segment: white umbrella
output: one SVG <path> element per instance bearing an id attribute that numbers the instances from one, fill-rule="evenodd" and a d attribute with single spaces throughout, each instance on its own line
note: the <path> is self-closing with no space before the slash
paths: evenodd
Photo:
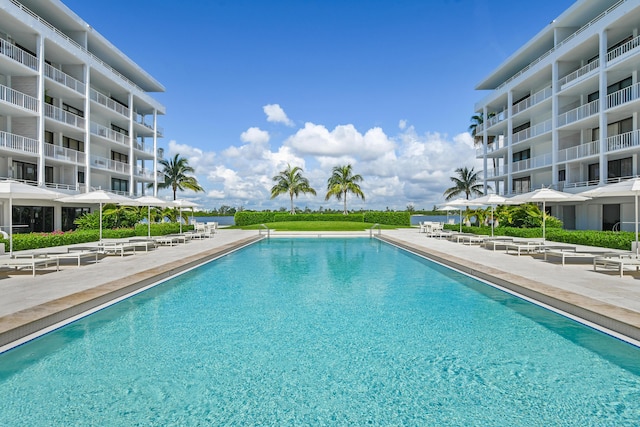
<path id="1" fill-rule="evenodd" d="M 194 207 L 198 207 L 199 205 L 190 201 L 182 199 L 172 201 L 174 205 L 179 207 L 180 223 L 180 233 L 182 233 L 182 219 L 181 215 L 183 206 L 184 207 L 188 207 L 192 208 L 192 218 L 193 216 L 193 209 Z"/>
<path id="2" fill-rule="evenodd" d="M 160 199 L 156 197 L 152 196 L 143 196 L 133 200 L 133 206 L 148 206 L 148 237 L 151 238 L 150 230 L 150 226 L 151 222 L 150 213 L 151 206 L 158 207 L 164 207 L 173 206 L 173 202 Z"/>
<path id="3" fill-rule="evenodd" d="M 460 221 L 459 225 L 460 229 L 460 233 L 462 230 L 462 207 L 476 206 L 478 205 L 471 200 L 460 198 L 454 200 L 447 202 L 443 204 L 443 207 L 455 207 L 460 208 Z"/>
<path id="4" fill-rule="evenodd" d="M 640 254 L 638 245 L 639 237 L 638 223 L 639 219 L 638 208 L 638 199 L 640 192 L 640 178 L 633 178 L 616 183 L 601 186 L 579 193 L 579 195 L 593 198 L 604 197 L 617 197 L 634 196 L 635 204 L 635 239 L 636 255 Z"/>
<path id="5" fill-rule="evenodd" d="M 490 206 L 492 212 L 491 235 L 493 238 L 494 234 L 494 210 L 497 205 L 501 205 L 510 204 L 508 205 L 518 204 L 518 201 L 515 202 L 511 199 L 495 194 L 489 194 L 472 200 L 470 201 L 475 203 L 475 205 L 486 206 Z"/>
<path id="6" fill-rule="evenodd" d="M 587 197 L 558 191 L 548 188 L 541 188 L 527 193 L 519 194 L 509 199 L 513 202 L 520 203 L 542 203 L 543 206 L 542 211 L 542 216 L 543 220 L 542 224 L 543 232 L 543 242 L 546 240 L 546 203 L 551 202 L 557 203 L 564 202 L 571 202 L 584 201 L 590 199 Z"/>
<path id="7" fill-rule="evenodd" d="M 58 202 L 70 203 L 99 204 L 99 234 L 100 242 L 102 239 L 102 213 L 103 205 L 108 204 L 115 204 L 128 206 L 132 206 L 132 200 L 133 199 L 103 190 L 96 190 L 88 192 L 64 197 L 57 199 Z"/>
<path id="8" fill-rule="evenodd" d="M 5 198 L 9 200 L 9 252 L 12 256 L 13 241 L 12 239 L 13 231 L 13 222 L 12 217 L 13 199 L 55 200 L 63 194 L 46 189 L 26 184 L 21 182 L 11 180 L 7 180 L 0 182 L 0 198 Z"/>

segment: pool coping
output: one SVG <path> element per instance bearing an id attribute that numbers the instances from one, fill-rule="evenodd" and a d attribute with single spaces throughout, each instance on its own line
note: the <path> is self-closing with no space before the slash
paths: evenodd
<path id="1" fill-rule="evenodd" d="M 502 270 L 448 254 L 387 235 L 377 235 L 379 240 L 392 244 L 421 256 L 498 286 L 558 310 L 635 341 L 640 341 L 640 313 L 586 296 L 552 286 Z"/>
<path id="2" fill-rule="evenodd" d="M 4 347 L 65 321 L 155 284 L 175 275 L 222 256 L 263 239 L 266 236 L 252 236 L 217 247 L 193 254 L 176 261 L 169 262 L 160 266 L 134 273 L 124 278 L 112 281 L 31 307 L 5 316 L 0 317 L 0 348 Z"/>

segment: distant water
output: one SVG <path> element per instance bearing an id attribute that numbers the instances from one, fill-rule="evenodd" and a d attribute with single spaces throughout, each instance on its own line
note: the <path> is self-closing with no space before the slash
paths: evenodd
<path id="1" fill-rule="evenodd" d="M 234 218 L 234 216 L 200 216 L 198 217 L 194 217 L 194 219 L 198 222 L 218 222 L 219 225 L 228 225 L 230 226 L 235 225 Z"/>

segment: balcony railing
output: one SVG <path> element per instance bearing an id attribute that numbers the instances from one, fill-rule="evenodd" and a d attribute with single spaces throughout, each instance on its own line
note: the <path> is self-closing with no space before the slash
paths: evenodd
<path id="1" fill-rule="evenodd" d="M 4 149 L 8 149 L 13 151 L 22 153 L 39 154 L 39 145 L 37 140 L 18 135 L 13 134 L 2 131 L 0 131 L 0 147 Z"/>
<path id="2" fill-rule="evenodd" d="M 129 146 L 130 139 L 128 136 L 98 124 L 94 122 L 90 122 L 90 130 L 91 134 L 97 135 L 123 145 Z"/>
<path id="3" fill-rule="evenodd" d="M 493 178 L 499 176 L 508 174 L 507 173 L 507 171 L 506 166 L 501 166 L 493 168 L 488 168 L 487 171 L 487 178 Z"/>
<path id="4" fill-rule="evenodd" d="M 609 137 L 606 140 L 606 148 L 607 152 L 617 151 L 628 148 L 636 147 L 640 145 L 640 129 L 633 131 Z"/>
<path id="5" fill-rule="evenodd" d="M 57 69 L 48 64 L 45 64 L 45 76 L 75 91 L 81 94 L 84 94 L 86 88 L 85 84 Z"/>
<path id="6" fill-rule="evenodd" d="M 134 174 L 139 177 L 146 178 L 146 179 L 153 180 L 155 176 L 155 172 L 153 170 L 145 169 L 138 165 L 136 165 L 134 170 Z"/>
<path id="7" fill-rule="evenodd" d="M 153 155 L 154 153 L 153 145 L 151 145 L 143 143 L 137 142 L 134 142 L 134 148 L 140 151 L 142 151 L 148 154 Z"/>
<path id="8" fill-rule="evenodd" d="M 90 158 L 91 162 L 90 161 L 91 166 L 98 169 L 102 169 L 116 172 L 124 174 L 129 174 L 130 170 L 130 166 L 129 164 L 116 161 L 106 158 L 92 155 Z"/>
<path id="9" fill-rule="evenodd" d="M 128 118 L 129 116 L 129 108 L 118 103 L 93 89 L 90 89 L 90 99 Z"/>
<path id="10" fill-rule="evenodd" d="M 552 157 L 551 153 L 547 153 L 532 158 L 519 161 L 512 163 L 512 173 L 520 172 L 526 170 L 531 169 L 548 166 L 552 164 Z"/>
<path id="11" fill-rule="evenodd" d="M 626 43 L 607 53 L 607 61 L 611 61 L 635 49 L 640 46 L 640 36 L 638 36 Z"/>
<path id="12" fill-rule="evenodd" d="M 38 112 L 38 101 L 36 98 L 15 90 L 3 85 L 0 85 L 0 101 L 4 101 L 11 104 L 15 105 L 34 112 Z"/>
<path id="13" fill-rule="evenodd" d="M 558 126 L 563 126 L 596 114 L 599 112 L 599 100 L 595 100 L 591 102 L 569 111 L 558 116 Z"/>
<path id="14" fill-rule="evenodd" d="M 498 123 L 507 119 L 507 110 L 505 109 L 500 112 L 496 113 L 491 117 L 486 120 L 486 128 L 488 128 Z"/>
<path id="15" fill-rule="evenodd" d="M 145 116 L 141 115 L 142 114 L 135 113 L 134 115 L 134 119 L 135 123 L 139 124 L 153 131 L 154 129 L 152 124 L 148 124 L 145 120 Z M 159 126 L 156 127 L 157 136 L 162 137 L 164 133 L 163 128 Z"/>
<path id="16" fill-rule="evenodd" d="M 572 82 L 590 73 L 590 72 L 599 68 L 600 63 L 598 58 L 577 70 L 565 76 L 558 81 L 559 87 L 562 89 L 565 84 Z"/>
<path id="17" fill-rule="evenodd" d="M 8 57 L 28 67 L 29 68 L 38 71 L 38 60 L 35 56 L 16 46 L 3 39 L 0 39 L 0 55 Z"/>
<path id="18" fill-rule="evenodd" d="M 544 122 L 538 124 L 532 127 L 528 128 L 516 133 L 512 137 L 512 144 L 516 144 L 523 141 L 537 136 L 551 131 L 552 125 L 551 119 L 549 119 Z"/>
<path id="19" fill-rule="evenodd" d="M 492 136 L 493 140 L 492 142 L 488 143 L 487 148 L 487 154 L 488 154 L 501 149 L 505 147 L 505 139 L 500 136 Z M 482 156 L 484 153 L 484 149 L 482 143 L 476 150 L 476 156 Z"/>
<path id="20" fill-rule="evenodd" d="M 45 103 L 45 116 L 60 122 L 62 122 L 80 129 L 84 129 L 85 123 L 85 119 L 81 117 L 63 110 L 57 107 Z"/>
<path id="21" fill-rule="evenodd" d="M 640 83 L 635 83 L 637 84 L 632 85 L 608 95 L 607 96 L 607 108 L 611 108 L 640 98 Z"/>
<path id="22" fill-rule="evenodd" d="M 597 155 L 600 153 L 600 140 L 590 142 L 558 151 L 558 162 L 570 161 L 586 157 Z"/>
<path id="23" fill-rule="evenodd" d="M 538 92 L 526 99 L 512 106 L 512 114 L 514 115 L 519 113 L 551 97 L 552 93 L 552 88 L 549 86 Z"/>
<path id="24" fill-rule="evenodd" d="M 44 149 L 45 157 L 53 159 L 66 161 L 78 164 L 84 164 L 86 160 L 86 153 L 74 150 L 60 146 L 52 145 L 54 144 L 44 143 Z"/>

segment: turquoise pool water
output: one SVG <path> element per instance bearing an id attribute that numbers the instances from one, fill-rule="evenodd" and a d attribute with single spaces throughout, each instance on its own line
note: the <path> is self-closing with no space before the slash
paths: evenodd
<path id="1" fill-rule="evenodd" d="M 363 239 L 271 239 L 236 252 L 15 349 L 0 355 L 0 426 L 89 425 L 112 426 L 129 425 L 354 425 L 609 426 L 637 425 L 640 418 L 640 350 L 506 294 L 467 277 L 380 242 Z"/>

